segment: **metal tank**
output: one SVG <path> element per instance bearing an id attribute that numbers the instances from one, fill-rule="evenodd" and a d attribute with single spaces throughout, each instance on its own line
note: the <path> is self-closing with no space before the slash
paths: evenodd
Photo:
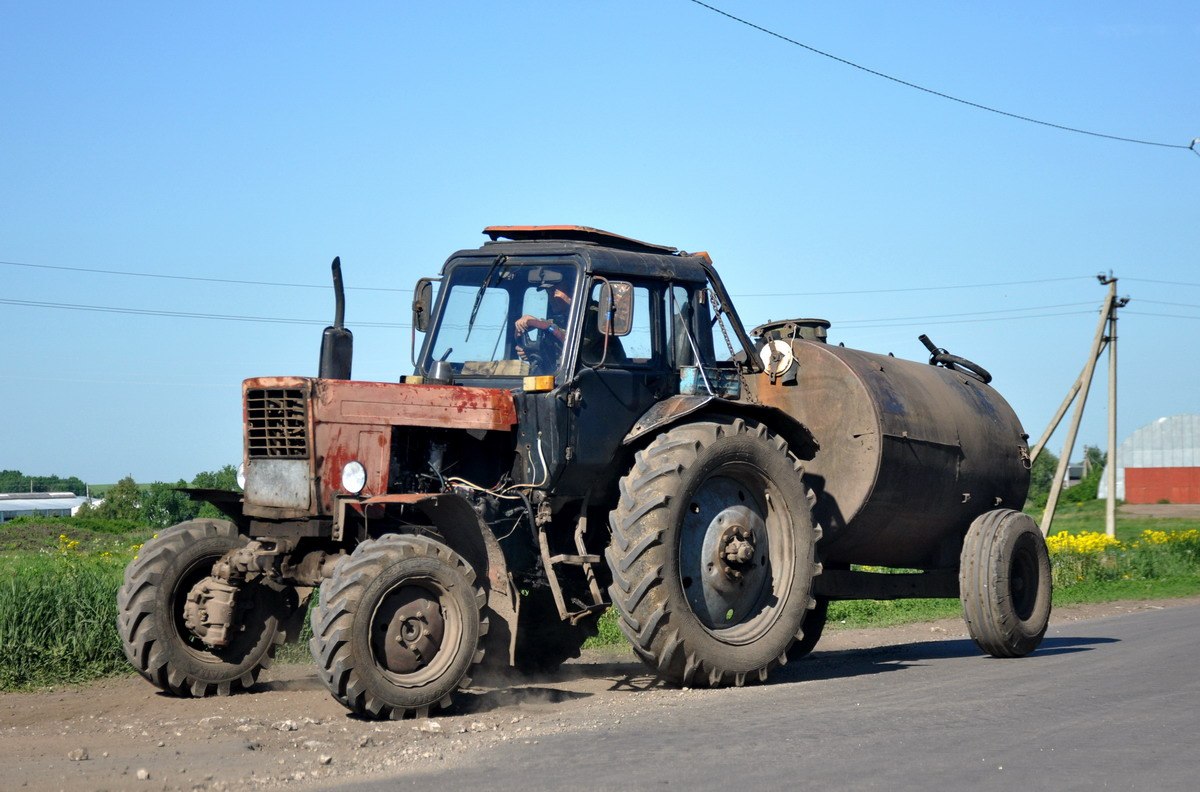
<path id="1" fill-rule="evenodd" d="M 808 482 L 816 495 L 814 514 L 825 533 L 819 549 L 826 566 L 857 564 L 933 569 L 957 567 L 965 533 L 975 517 L 997 508 L 1021 509 L 1027 495 L 1030 463 L 1026 435 L 1013 410 L 995 389 L 970 373 L 827 344 L 823 340 L 826 321 L 794 320 L 755 328 L 764 361 L 774 355 L 774 368 L 758 378 L 758 399 L 794 417 L 810 429 L 821 448 L 805 464 Z"/>

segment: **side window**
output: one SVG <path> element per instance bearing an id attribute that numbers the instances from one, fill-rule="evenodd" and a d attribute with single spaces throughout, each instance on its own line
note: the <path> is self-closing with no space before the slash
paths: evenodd
<path id="1" fill-rule="evenodd" d="M 698 346 L 696 337 L 694 317 L 695 313 L 692 303 L 692 295 L 682 286 L 672 286 L 668 294 L 668 315 L 670 319 L 669 333 L 671 354 L 671 365 L 675 368 L 694 365 Z"/>
<path id="2" fill-rule="evenodd" d="M 706 360 L 714 362 L 729 361 L 738 347 L 729 348 L 731 343 L 736 345 L 737 341 L 729 327 L 728 319 L 718 320 L 714 296 L 710 289 L 699 291 L 700 303 L 698 314 L 700 329 L 698 340 L 701 344 L 701 351 Z M 721 329 L 724 322 L 724 331 Z M 728 342 L 725 338 L 728 333 Z"/>
<path id="3" fill-rule="evenodd" d="M 655 354 L 655 324 L 660 314 L 654 310 L 653 294 L 647 287 L 635 284 L 633 290 L 632 328 L 625 336 L 608 336 L 607 354 L 604 349 L 605 337 L 597 327 L 600 305 L 601 284 L 597 282 L 592 287 L 585 316 L 581 347 L 581 361 L 586 365 L 595 365 L 603 358 L 607 364 L 627 366 L 644 366 L 657 365 L 658 361 Z M 659 298 L 661 304 L 661 292 Z"/>

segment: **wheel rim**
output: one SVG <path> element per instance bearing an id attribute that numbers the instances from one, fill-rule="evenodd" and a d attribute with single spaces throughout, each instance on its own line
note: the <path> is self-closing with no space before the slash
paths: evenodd
<path id="1" fill-rule="evenodd" d="M 792 581 L 793 545 L 789 517 L 780 505 L 783 501 L 767 477 L 755 468 L 745 465 L 727 465 L 700 482 L 684 505 L 679 545 L 679 579 L 691 612 L 712 635 L 729 644 L 750 643 L 767 631 L 778 616 L 778 604 L 785 600 Z"/>
<path id="2" fill-rule="evenodd" d="M 1037 555 L 1027 539 L 1018 544 L 1014 551 L 1009 570 L 1009 588 L 1012 605 L 1019 620 L 1026 621 L 1031 617 L 1037 601 L 1039 582 L 1039 567 Z"/>
<path id="3" fill-rule="evenodd" d="M 370 638 L 371 653 L 376 666 L 384 677 L 400 687 L 417 687 L 439 678 L 456 659 L 465 621 L 451 600 L 445 587 L 431 577 L 404 579 L 384 593 L 372 616 Z"/>
<path id="4" fill-rule="evenodd" d="M 177 579 L 176 584 L 171 592 L 170 609 L 179 645 L 198 660 L 209 663 L 222 663 L 227 662 L 220 654 L 221 650 L 209 646 L 187 627 L 184 615 L 184 606 L 193 588 L 212 573 L 212 566 L 223 554 L 212 554 L 195 559 Z M 242 598 L 249 596 L 248 592 L 242 591 Z M 227 652 L 231 647 L 224 647 Z"/>

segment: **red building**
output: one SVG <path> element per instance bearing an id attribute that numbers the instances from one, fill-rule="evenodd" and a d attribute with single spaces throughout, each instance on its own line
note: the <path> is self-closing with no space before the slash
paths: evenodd
<path id="1" fill-rule="evenodd" d="M 1200 467 L 1188 467 L 1134 468 L 1126 467 L 1125 472 L 1125 502 L 1133 504 L 1148 504 L 1164 502 L 1177 503 L 1200 503 Z"/>
<path id="2" fill-rule="evenodd" d="M 1136 430 L 1117 449 L 1117 497 L 1130 504 L 1179 503 L 1200 503 L 1200 415 L 1186 414 L 1161 418 Z M 1100 497 L 1107 495 L 1102 478 Z"/>

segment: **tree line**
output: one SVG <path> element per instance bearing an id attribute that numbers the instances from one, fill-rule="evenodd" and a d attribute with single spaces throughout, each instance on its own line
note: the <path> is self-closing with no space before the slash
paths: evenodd
<path id="1" fill-rule="evenodd" d="M 187 494 L 176 490 L 185 487 L 237 491 L 236 467 L 227 465 L 218 470 L 200 472 L 189 482 L 181 479 L 174 483 L 154 482 L 145 485 L 139 484 L 130 476 L 125 477 L 104 492 L 103 501 L 94 507 L 86 504 L 80 507 L 77 516 L 96 517 L 107 519 L 126 520 L 158 528 L 201 517 L 219 518 L 224 516 L 210 504 L 192 501 Z M 86 493 L 86 484 L 76 477 L 61 478 L 57 476 L 28 476 L 16 470 L 0 471 L 0 492 L 73 492 L 80 496 Z"/>
<path id="2" fill-rule="evenodd" d="M 73 476 L 65 478 L 56 475 L 42 476 L 29 476 L 18 470 L 0 470 L 0 492 L 7 493 L 21 493 L 72 492 L 78 495 L 86 495 L 87 485 L 80 479 Z"/>

